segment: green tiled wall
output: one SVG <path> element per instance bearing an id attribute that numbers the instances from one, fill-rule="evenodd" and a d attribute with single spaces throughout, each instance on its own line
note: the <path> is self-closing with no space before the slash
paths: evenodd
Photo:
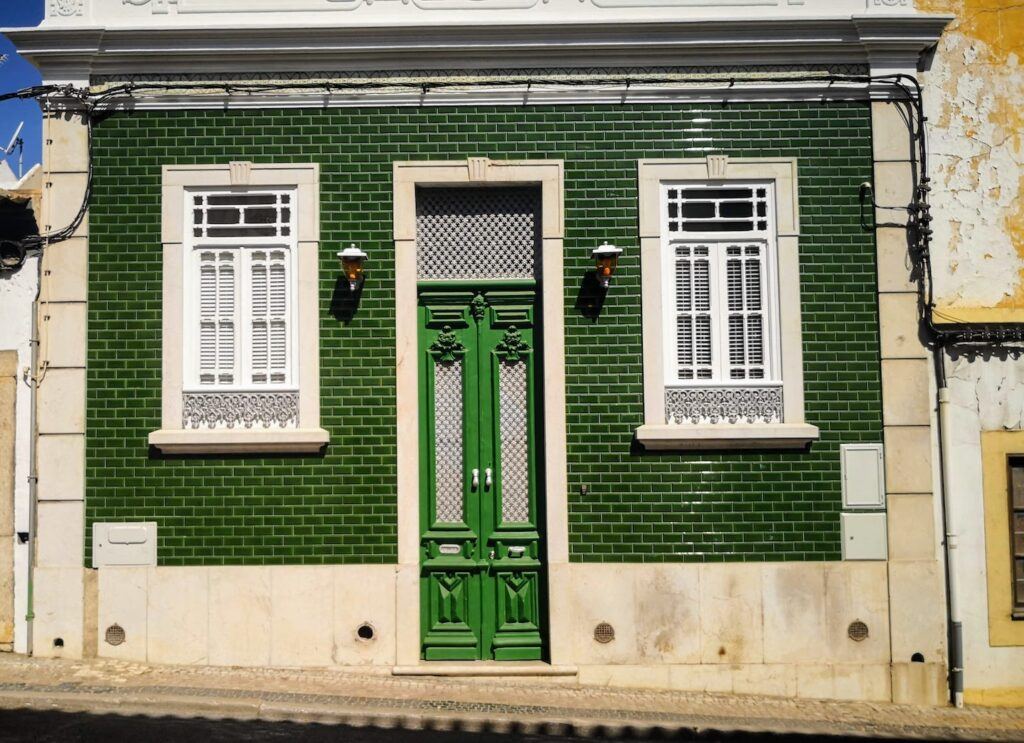
<path id="1" fill-rule="evenodd" d="M 881 425 L 874 243 L 859 221 L 858 184 L 871 177 L 869 108 L 865 104 L 785 104 L 616 106 L 153 112 L 115 115 L 95 127 L 95 188 L 91 214 L 86 521 L 153 520 L 159 522 L 160 564 L 391 562 L 397 560 L 391 163 L 396 159 L 563 158 L 566 177 L 566 333 L 571 555 L 577 561 L 825 560 L 839 558 L 840 442 L 881 441 Z M 643 418 L 636 168 L 637 158 L 703 156 L 709 148 L 735 156 L 796 156 L 800 164 L 802 299 L 807 420 L 821 427 L 822 437 L 809 453 L 644 453 L 632 440 Z M 160 426 L 161 280 L 160 205 L 161 165 L 223 161 L 319 162 L 322 168 L 321 333 L 322 423 L 333 435 L 325 456 L 161 456 L 147 449 L 146 435 Z M 607 238 L 626 250 L 602 313 L 594 320 L 575 308 L 591 248 Z M 369 252 L 368 277 L 358 312 L 349 323 L 331 303 L 338 271 L 333 253 L 353 240 Z"/>

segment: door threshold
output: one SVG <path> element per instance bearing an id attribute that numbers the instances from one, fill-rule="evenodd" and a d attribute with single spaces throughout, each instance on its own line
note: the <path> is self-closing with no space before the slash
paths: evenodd
<path id="1" fill-rule="evenodd" d="M 449 677 L 468 676 L 575 676 L 579 674 L 577 666 L 553 665 L 540 661 L 425 661 L 415 665 L 397 665 L 392 668 L 392 674 L 396 676 L 444 676 Z"/>

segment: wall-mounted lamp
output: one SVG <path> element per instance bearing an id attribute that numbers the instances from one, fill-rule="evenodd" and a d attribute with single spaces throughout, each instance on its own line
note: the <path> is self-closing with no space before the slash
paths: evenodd
<path id="1" fill-rule="evenodd" d="M 591 255 L 595 262 L 596 270 L 595 272 L 597 280 L 602 288 L 608 289 L 611 279 L 616 270 L 619 257 L 623 251 L 622 249 L 610 244 L 606 241 L 600 246 L 592 251 Z"/>
<path id="2" fill-rule="evenodd" d="M 336 254 L 341 262 L 342 269 L 348 279 L 350 290 L 354 292 L 363 283 L 364 277 L 364 265 L 368 255 L 353 244 Z"/>

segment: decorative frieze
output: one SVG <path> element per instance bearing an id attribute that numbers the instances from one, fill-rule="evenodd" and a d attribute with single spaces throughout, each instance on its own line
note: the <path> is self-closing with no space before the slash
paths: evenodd
<path id="1" fill-rule="evenodd" d="M 82 16 L 84 12 L 84 0 L 48 0 L 47 15 L 50 16 L 67 17 Z"/>
<path id="2" fill-rule="evenodd" d="M 697 386 L 682 388 L 670 388 L 665 390 L 666 420 L 669 424 L 776 423 L 783 421 L 783 388 L 779 386 L 752 386 L 732 387 Z"/>
<path id="3" fill-rule="evenodd" d="M 297 426 L 299 405 L 299 392 L 200 392 L 183 394 L 183 427 L 192 429 L 203 428 L 264 428 L 288 428 Z"/>

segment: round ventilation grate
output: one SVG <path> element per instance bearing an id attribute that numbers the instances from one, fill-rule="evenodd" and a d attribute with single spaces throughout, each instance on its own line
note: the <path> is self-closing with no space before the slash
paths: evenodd
<path id="1" fill-rule="evenodd" d="M 862 620 L 854 620 L 848 627 L 848 635 L 850 639 L 856 642 L 860 642 L 868 638 L 869 634 L 869 628 Z"/>
<path id="2" fill-rule="evenodd" d="M 105 632 L 105 640 L 109 645 L 116 646 L 123 644 L 126 638 L 125 630 L 119 625 L 115 623 L 108 627 Z"/>
<path id="3" fill-rule="evenodd" d="M 594 627 L 594 638 L 596 642 L 604 644 L 612 642 L 615 638 L 615 631 L 613 626 L 606 622 L 601 622 Z"/>

